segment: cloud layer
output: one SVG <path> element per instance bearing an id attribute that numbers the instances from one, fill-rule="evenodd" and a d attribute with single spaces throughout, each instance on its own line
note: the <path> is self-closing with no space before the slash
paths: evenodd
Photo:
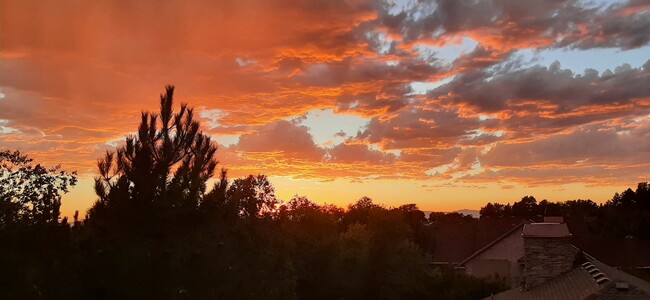
<path id="1" fill-rule="evenodd" d="M 504 185 L 627 184 L 646 179 L 650 158 L 650 55 L 602 72 L 590 68 L 588 60 L 582 70 L 564 69 L 559 62 L 543 66 L 521 56 L 522 51 L 611 49 L 611 54 L 625 56 L 626 50 L 650 47 L 650 6 L 647 1 L 633 0 L 600 5 L 578 0 L 404 1 L 323 0 L 307 1 L 190 1 L 170 0 L 119 4 L 109 1 L 43 3 L 39 1 L 3 0 L 0 12 L 0 142 L 3 147 L 23 149 L 44 161 L 92 175 L 96 158 L 119 143 L 122 137 L 136 129 L 139 110 L 156 110 L 156 96 L 166 83 L 176 84 L 179 98 L 200 110 L 205 130 L 217 138 L 229 136 L 233 143 L 221 145 L 220 161 L 235 173 L 257 173 L 320 180 L 343 178 L 351 180 L 398 179 L 439 182 L 444 185 L 475 186 L 485 183 Z M 308 127 L 307 113 L 323 109 L 367 119 L 366 125 L 352 130 L 338 123 Z M 477 44 L 470 49 L 451 54 L 452 47 L 463 47 L 468 40 Z M 315 141 L 314 132 L 329 132 L 330 141 Z M 425 83 L 429 90 L 418 89 L 414 83 Z"/>

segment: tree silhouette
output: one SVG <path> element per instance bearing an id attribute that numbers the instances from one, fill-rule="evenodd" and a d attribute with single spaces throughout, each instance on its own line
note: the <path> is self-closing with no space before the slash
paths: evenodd
<path id="1" fill-rule="evenodd" d="M 348 209 L 344 217 L 343 221 L 343 225 L 348 226 L 352 224 L 358 223 L 363 224 L 367 224 L 370 217 L 371 211 L 376 210 L 382 208 L 372 202 L 374 201 L 370 198 L 365 196 L 358 200 L 353 204 L 348 205 Z"/>
<path id="2" fill-rule="evenodd" d="M 62 193 L 68 193 L 68 188 L 77 184 L 77 172 L 68 173 L 61 170 L 60 166 L 48 168 L 39 164 L 33 165 L 33 159 L 17 151 L 0 150 L 0 283 L 0 299 L 42 299 L 44 294 L 54 298 L 67 298 L 66 290 L 72 286 L 69 282 L 70 276 L 62 276 L 57 266 L 66 261 L 69 250 L 67 219 L 59 220 Z"/>
<path id="3" fill-rule="evenodd" d="M 227 175 L 227 170 L 222 168 L 220 174 L 220 180 L 216 182 L 211 190 L 204 197 L 201 207 L 208 217 L 215 215 L 221 219 L 231 218 L 231 220 L 237 216 L 237 206 L 226 198 L 229 185 L 229 181 Z"/>
<path id="4" fill-rule="evenodd" d="M 650 238 L 650 185 L 646 182 L 640 182 L 635 192 L 630 187 L 621 193 L 616 193 L 612 198 L 599 208 L 598 221 L 596 228 L 598 232 L 604 235 L 622 237 L 633 237 Z"/>
<path id="5" fill-rule="evenodd" d="M 68 173 L 61 170 L 59 165 L 48 169 L 40 164 L 32 165 L 33 159 L 17 151 L 1 150 L 0 155 L 0 229 L 15 224 L 31 225 L 38 224 L 58 223 L 60 217 L 61 193 L 67 193 L 70 186 L 74 186 L 77 182 L 77 172 Z"/>
<path id="6" fill-rule="evenodd" d="M 239 209 L 239 214 L 246 218 L 268 217 L 275 209 L 278 203 L 273 186 L 268 180 L 267 176 L 261 174 L 256 176 L 250 175 L 246 178 L 234 180 L 232 184 L 226 193 L 228 201 L 234 202 Z"/>
<path id="7" fill-rule="evenodd" d="M 125 145 L 113 152 L 107 152 L 105 156 L 97 161 L 100 175 L 95 178 L 95 191 L 99 198 L 88 214 L 102 214 L 104 211 L 136 209 L 139 213 L 153 209 L 154 211 L 179 210 L 194 210 L 198 208 L 205 194 L 207 180 L 212 177 L 218 163 L 215 157 L 217 147 L 208 136 L 201 132 L 199 122 L 194 119 L 194 110 L 182 103 L 178 112 L 173 111 L 174 86 L 167 85 L 165 93 L 160 95 L 160 110 L 158 114 L 143 112 L 137 135 L 127 137 Z"/>
<path id="8" fill-rule="evenodd" d="M 532 196 L 525 196 L 518 202 L 513 203 L 512 208 L 512 213 L 514 216 L 530 218 L 530 217 L 534 216 L 537 210 L 537 203 L 536 199 Z"/>
<path id="9" fill-rule="evenodd" d="M 79 271 L 83 278 L 93 278 L 82 293 L 85 298 L 167 298 L 172 294 L 186 292 L 193 283 L 188 279 L 207 272 L 200 264 L 206 236 L 200 225 L 205 221 L 201 209 L 206 197 L 207 182 L 214 174 L 218 163 L 215 156 L 218 147 L 201 130 L 199 122 L 195 119 L 194 110 L 183 103 L 178 110 L 174 110 L 174 86 L 166 86 L 164 93 L 160 95 L 160 108 L 158 113 L 142 112 L 137 134 L 127 137 L 124 145 L 100 158 L 97 163 L 99 174 L 95 179 L 94 187 L 98 198 L 88 212 L 84 231 L 79 236 L 87 266 Z"/>

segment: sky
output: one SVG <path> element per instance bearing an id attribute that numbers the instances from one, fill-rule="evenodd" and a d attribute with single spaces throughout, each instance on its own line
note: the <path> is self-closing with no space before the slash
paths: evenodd
<path id="1" fill-rule="evenodd" d="M 500 0 L 375 1 L 371 0 L 241 0 L 79 1 L 4 0 L 0 2 L 0 147 L 21 150 L 47 165 L 61 164 L 66 171 L 78 170 L 81 182 L 63 199 L 62 214 L 70 216 L 75 209 L 84 212 L 96 199 L 91 188 L 97 159 L 123 142 L 125 136 L 136 132 L 140 111 L 156 111 L 165 84 L 176 85 L 176 102 L 194 106 L 205 131 L 219 143 L 218 158 L 232 178 L 259 173 L 269 175 L 278 195 L 286 201 L 298 193 L 318 202 L 344 206 L 365 195 L 389 207 L 414 202 L 423 210 L 445 211 L 477 209 L 489 201 L 507 203 L 528 195 L 553 201 L 588 199 L 603 203 L 616 192 L 648 180 L 650 165 L 650 1 Z"/>

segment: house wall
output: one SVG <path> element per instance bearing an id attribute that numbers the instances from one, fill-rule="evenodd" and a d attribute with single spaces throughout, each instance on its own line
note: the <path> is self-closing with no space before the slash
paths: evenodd
<path id="1" fill-rule="evenodd" d="M 474 259 L 468 263 L 466 268 L 471 268 L 471 275 L 477 277 L 495 277 L 504 278 L 509 282 L 511 277 L 510 266 L 510 262 L 506 259 Z"/>
<path id="2" fill-rule="evenodd" d="M 472 276 L 481 277 L 489 277 L 496 274 L 506 279 L 506 283 L 509 283 L 511 287 L 519 286 L 521 279 L 522 271 L 519 265 L 518 260 L 524 256 L 524 242 L 520 229 L 513 232 L 473 258 L 465 263 L 465 271 Z"/>

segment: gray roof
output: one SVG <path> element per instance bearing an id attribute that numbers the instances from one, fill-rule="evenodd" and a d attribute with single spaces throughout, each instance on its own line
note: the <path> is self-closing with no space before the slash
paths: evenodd
<path id="1" fill-rule="evenodd" d="M 564 223 L 561 224 L 557 223 L 532 223 L 530 224 L 525 224 L 523 230 L 523 236 L 526 237 L 570 237 L 571 235 L 566 224 Z"/>
<path id="2" fill-rule="evenodd" d="M 510 299 L 550 299 L 565 300 L 583 299 L 599 291 L 600 287 L 584 269 L 580 268 L 576 268 L 571 271 L 559 276 L 529 290 L 525 291 L 515 288 L 493 296 L 492 298 L 488 297 L 487 299 L 509 300 Z"/>
<path id="3" fill-rule="evenodd" d="M 500 300 L 517 299 L 594 299 L 650 299 L 650 283 L 607 265 L 599 261 L 585 253 L 585 257 L 590 262 L 611 280 L 606 283 L 598 285 L 595 280 L 584 268 L 580 267 L 575 268 L 570 271 L 526 291 L 515 288 L 485 299 L 496 299 Z M 615 282 L 625 282 L 630 284 L 630 292 L 618 293 L 615 290 Z"/>
<path id="4" fill-rule="evenodd" d="M 465 259 L 459 264 L 459 266 L 463 266 L 464 265 L 469 261 L 481 253 L 488 249 L 502 240 L 517 230 L 522 226 L 525 226 L 527 223 L 527 221 L 522 221 L 517 225 L 513 227 L 509 230 L 494 240 L 475 252 Z"/>

